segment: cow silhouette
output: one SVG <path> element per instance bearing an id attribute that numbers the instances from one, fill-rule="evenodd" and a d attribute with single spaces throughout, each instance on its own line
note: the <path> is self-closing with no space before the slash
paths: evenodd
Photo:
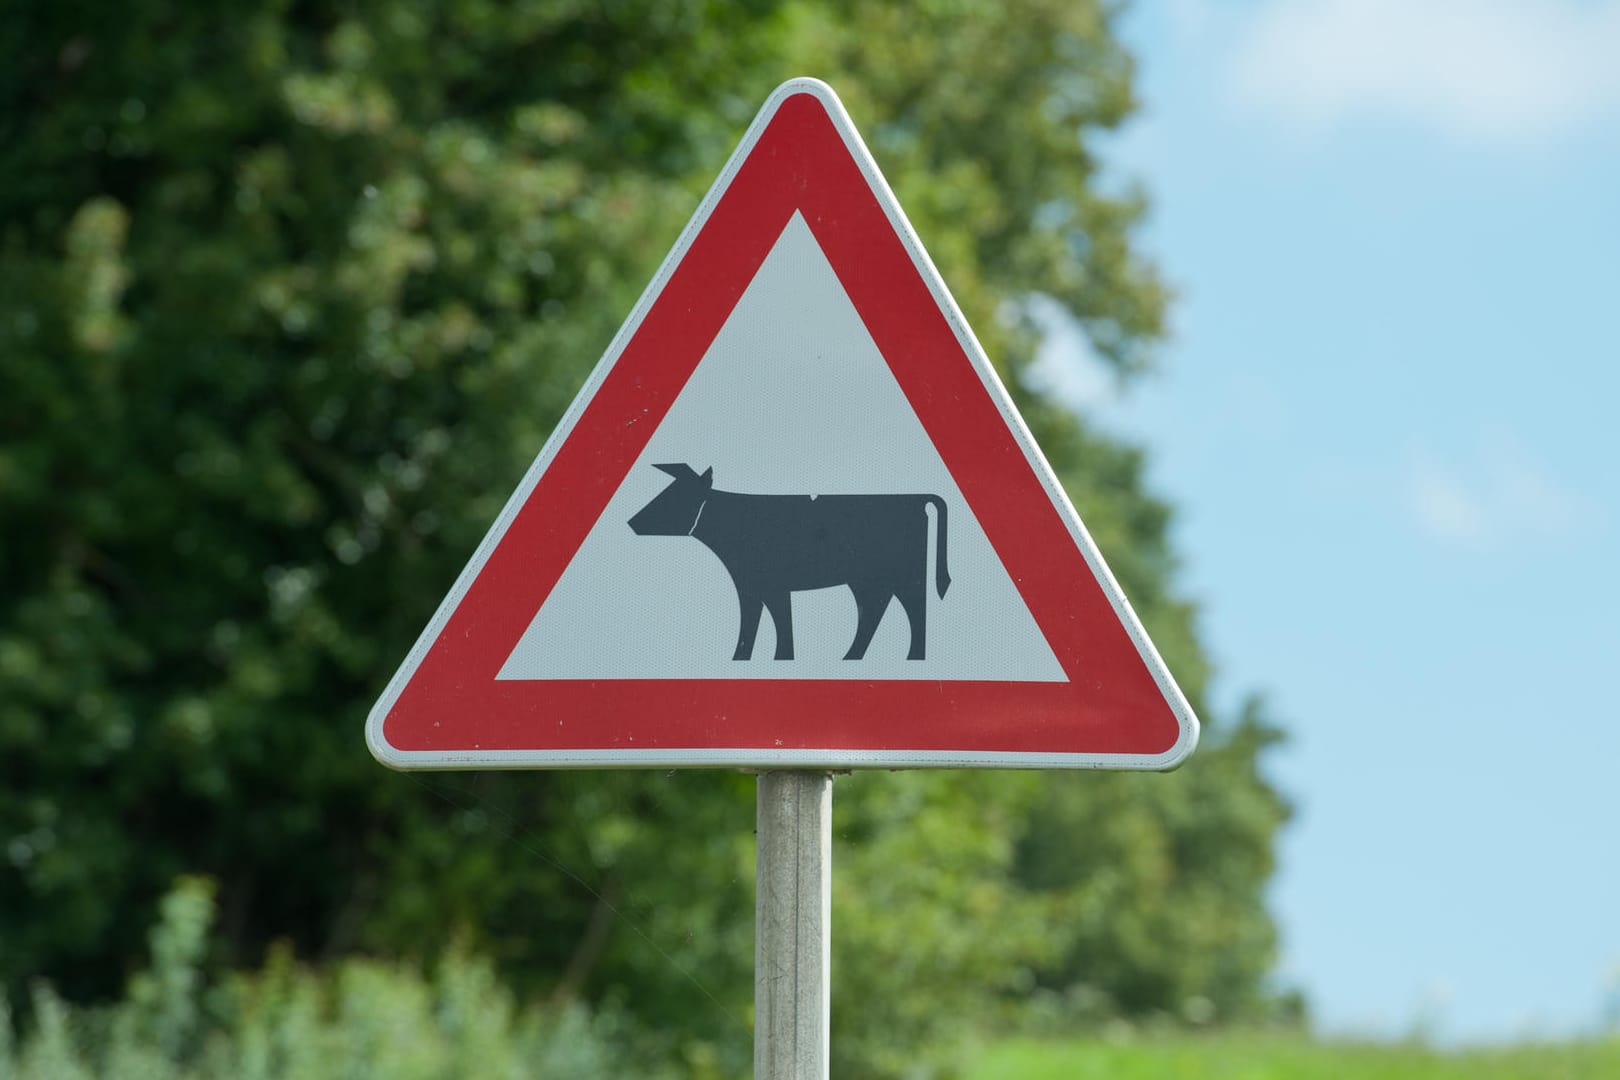
<path id="1" fill-rule="evenodd" d="M 925 506 L 936 509 L 936 587 L 941 600 L 948 589 L 946 503 L 933 494 L 782 495 L 737 493 L 713 489 L 713 467 L 700 474 L 687 464 L 654 465 L 674 480 L 627 522 L 640 536 L 692 536 L 718 555 L 735 587 L 742 616 L 733 660 L 750 660 L 762 610 L 769 609 L 776 632 L 775 660 L 793 660 L 792 592 L 848 585 L 857 604 L 857 629 L 845 660 L 862 660 L 891 599 L 898 599 L 908 618 L 910 631 L 909 660 L 924 660 L 926 644 L 928 524 Z"/>

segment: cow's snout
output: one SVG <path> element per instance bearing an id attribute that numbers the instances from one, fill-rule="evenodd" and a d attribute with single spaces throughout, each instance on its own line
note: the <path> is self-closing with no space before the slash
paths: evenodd
<path id="1" fill-rule="evenodd" d="M 676 482 L 656 497 L 629 519 L 628 524 L 638 536 L 682 536 L 690 533 L 702 508 L 704 492 Z"/>
<path id="2" fill-rule="evenodd" d="M 629 519 L 628 524 L 638 536 L 679 535 L 686 531 L 677 527 L 678 523 L 675 519 L 681 515 L 671 512 L 676 509 L 667 502 L 655 499 Z"/>

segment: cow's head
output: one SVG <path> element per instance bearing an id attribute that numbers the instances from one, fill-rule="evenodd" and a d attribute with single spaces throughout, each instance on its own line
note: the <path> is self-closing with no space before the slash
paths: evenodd
<path id="1" fill-rule="evenodd" d="M 653 466 L 673 477 L 673 481 L 628 521 L 635 534 L 646 536 L 664 536 L 689 535 L 695 526 L 702 507 L 712 491 L 713 471 L 712 466 L 700 474 L 686 464 L 658 464 Z"/>

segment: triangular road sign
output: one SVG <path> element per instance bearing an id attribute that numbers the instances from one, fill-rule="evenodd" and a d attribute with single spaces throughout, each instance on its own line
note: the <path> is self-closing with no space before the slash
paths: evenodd
<path id="1" fill-rule="evenodd" d="M 1170 768 L 1196 745 L 1198 723 L 1123 596 L 836 97 L 825 84 L 803 78 L 783 85 L 768 101 L 645 293 L 370 715 L 366 735 L 376 757 L 397 768 L 702 766 Z"/>

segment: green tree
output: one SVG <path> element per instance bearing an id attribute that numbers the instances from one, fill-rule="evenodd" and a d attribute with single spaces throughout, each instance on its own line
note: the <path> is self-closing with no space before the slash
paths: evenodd
<path id="1" fill-rule="evenodd" d="M 0 753 L 0 978 L 14 998 L 41 973 L 76 1000 L 111 995 L 141 962 L 141 935 L 173 878 L 203 872 L 218 881 L 220 962 L 253 965 L 277 938 L 316 958 L 362 950 L 429 958 L 464 933 L 525 993 L 618 999 L 691 1063 L 746 1047 L 752 904 L 751 780 L 701 773 L 398 777 L 374 765 L 359 738 L 366 709 L 589 370 L 760 101 L 781 78 L 809 71 L 833 81 L 1183 686 L 1200 706 L 1207 665 L 1174 578 L 1167 509 L 1144 491 L 1138 453 L 1101 437 L 1028 384 L 1036 333 L 1026 301 L 1045 294 L 1074 317 L 1123 378 L 1145 366 L 1163 326 L 1164 288 L 1130 243 L 1144 200 L 1100 183 L 1090 140 L 1130 114 L 1130 59 L 1112 36 L 1113 6 L 1085 0 L 898 4 L 431 0 L 243 5 L 193 0 L 35 4 L 13 0 L 0 20 Z M 1257 718 L 1216 726 L 1213 748 L 1173 778 L 938 774 L 854 777 L 839 783 L 839 1041 L 870 1070 L 902 1071 L 964 1015 L 1032 985 L 1095 985 L 1122 1009 L 1175 1011 L 1198 996 L 1233 1014 L 1257 998 L 1273 945 L 1260 897 L 1283 807 L 1255 765 L 1271 730 Z"/>
<path id="2" fill-rule="evenodd" d="M 355 738 L 368 700 L 435 603 L 639 290 L 690 204 L 693 170 L 712 166 L 771 79 L 751 58 L 772 53 L 768 9 L 733 5 L 418 4 L 241 6 L 187 3 L 21 5 L 3 20 L 0 353 L 4 357 L 0 654 L 0 820 L 19 887 L 0 890 L 6 983 L 47 970 L 74 996 L 114 990 L 166 881 L 192 867 L 219 878 L 224 938 L 242 959 L 281 935 L 318 954 L 362 946 L 436 948 L 455 920 L 521 907 L 530 929 L 571 925 L 592 903 L 572 887 L 505 884 L 495 833 L 375 767 Z M 518 824 L 571 835 L 567 784 L 547 803 L 535 793 Z M 480 797 L 513 806 L 542 785 L 498 776 L 483 783 Z M 566 932 L 530 934 L 537 971 L 567 955 Z"/>

